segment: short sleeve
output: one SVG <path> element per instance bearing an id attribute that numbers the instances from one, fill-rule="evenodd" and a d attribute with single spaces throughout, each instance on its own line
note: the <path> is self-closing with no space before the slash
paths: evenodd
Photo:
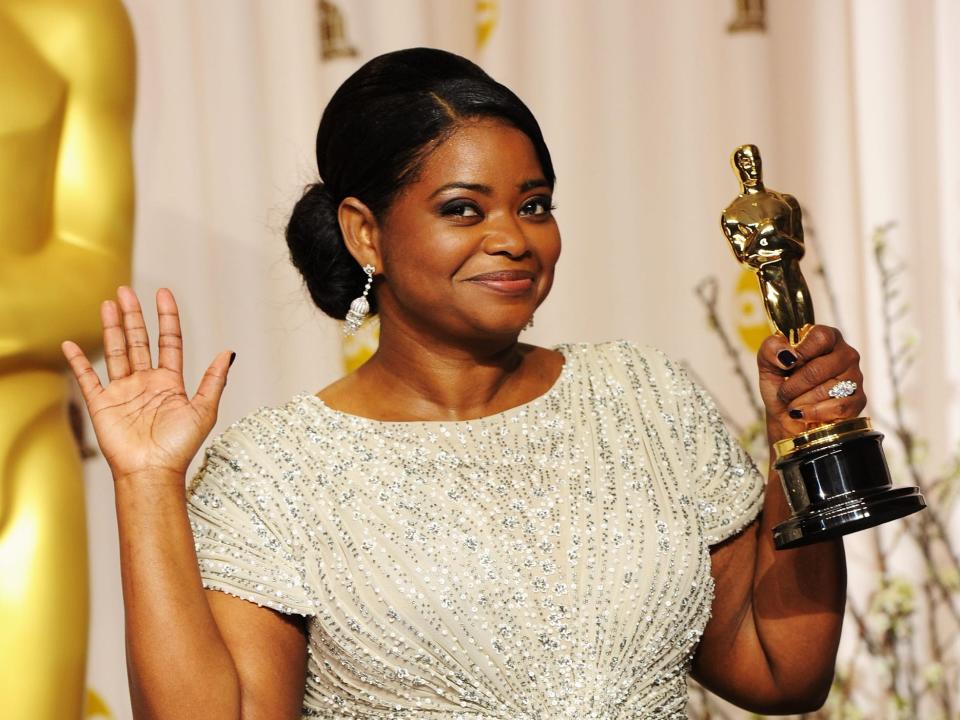
<path id="1" fill-rule="evenodd" d="M 694 492 L 707 545 L 715 545 L 740 532 L 756 518 L 763 504 L 765 479 L 749 455 L 727 426 L 713 399 L 689 374 L 683 367 L 671 362 L 678 402 L 680 422 L 683 428 L 685 450 L 688 454 L 687 467 L 694 484 Z"/>
<path id="2" fill-rule="evenodd" d="M 210 445 L 188 495 L 188 510 L 202 582 L 205 588 L 218 590 L 286 614 L 314 615 L 315 610 L 303 581 L 302 560 L 292 552 L 287 518 L 282 511 L 282 491 L 268 457 L 246 433 L 242 421 L 227 430 Z"/>

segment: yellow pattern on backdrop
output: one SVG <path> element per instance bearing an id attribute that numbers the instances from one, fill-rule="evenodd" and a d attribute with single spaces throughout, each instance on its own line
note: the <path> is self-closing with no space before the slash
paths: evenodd
<path id="1" fill-rule="evenodd" d="M 133 178 L 130 148 L 136 59 L 130 24 L 120 0 L 0 0 L 0 68 L 0 135 L 0 298 L 0 617 L 7 619 L 0 630 L 0 699 L 4 720 L 74 720 L 83 716 L 89 604 L 87 547 L 82 466 L 67 412 L 68 386 L 59 345 L 63 339 L 75 339 L 91 354 L 100 342 L 98 303 L 129 279 L 133 216 Z"/>
<path id="2" fill-rule="evenodd" d="M 318 0 L 317 9 L 321 59 L 325 61 L 340 58 L 350 58 L 358 56 L 358 50 L 349 40 L 342 10 L 329 0 Z"/>
<path id="3" fill-rule="evenodd" d="M 735 15 L 726 28 L 729 33 L 750 32 L 765 32 L 766 28 L 765 0 L 735 0 Z"/>
<path id="4" fill-rule="evenodd" d="M 86 698 L 84 714 L 84 719 L 87 720 L 91 718 L 107 718 L 107 720 L 113 720 L 114 716 L 107 704 L 100 695 L 93 690 L 88 688 Z"/>
<path id="5" fill-rule="evenodd" d="M 476 32 L 476 46 L 478 50 L 482 50 L 489 40 L 496 26 L 499 19 L 499 0 L 476 0 L 476 15 L 477 19 Z"/>
<path id="6" fill-rule="evenodd" d="M 354 335 L 344 337 L 342 347 L 344 371 L 349 373 L 357 369 L 375 353 L 378 346 L 380 326 L 379 317 L 375 315 L 365 321 Z"/>
<path id="7" fill-rule="evenodd" d="M 740 271 L 734 291 L 734 317 L 737 334 L 744 346 L 752 353 L 756 353 L 762 343 L 771 332 L 768 320 L 766 316 L 761 296 L 758 294 L 756 277 L 751 270 L 745 268 Z"/>

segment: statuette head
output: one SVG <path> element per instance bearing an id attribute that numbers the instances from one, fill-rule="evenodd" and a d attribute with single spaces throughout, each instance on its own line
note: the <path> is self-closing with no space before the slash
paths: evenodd
<path id="1" fill-rule="evenodd" d="M 732 164 L 739 177 L 742 191 L 763 191 L 762 172 L 762 163 L 759 150 L 756 145 L 748 144 L 737 148 L 732 157 Z"/>

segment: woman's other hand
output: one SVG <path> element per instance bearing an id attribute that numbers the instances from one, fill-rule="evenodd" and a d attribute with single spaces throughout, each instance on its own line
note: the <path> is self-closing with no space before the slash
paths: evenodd
<path id="1" fill-rule="evenodd" d="M 62 349 L 80 386 L 101 449 L 116 479 L 142 476 L 180 478 L 175 482 L 181 482 L 189 464 L 215 423 L 220 399 L 234 354 L 221 352 L 208 367 L 193 398 L 186 395 L 182 370 L 182 339 L 178 309 L 172 292 L 161 288 L 156 295 L 159 329 L 157 367 L 153 366 L 148 336 L 138 298 L 131 288 L 119 287 L 116 301 L 108 300 L 101 305 L 104 351 L 109 382 L 105 388 L 81 348 L 74 341 L 63 342 Z"/>
<path id="2" fill-rule="evenodd" d="M 863 377 L 859 367 L 860 354 L 844 340 L 838 329 L 822 325 L 814 325 L 796 348 L 792 348 L 783 336 L 778 334 L 768 337 L 761 346 L 758 355 L 761 395 L 766 409 L 768 435 L 771 442 L 796 435 L 815 425 L 856 417 L 863 411 L 867 401 L 862 387 Z M 856 383 L 856 391 L 846 397 L 831 397 L 829 392 L 838 382 L 847 380 Z"/>

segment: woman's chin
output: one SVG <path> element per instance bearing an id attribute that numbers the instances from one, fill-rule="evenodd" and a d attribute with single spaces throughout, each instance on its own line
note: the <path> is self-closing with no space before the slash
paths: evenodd
<path id="1" fill-rule="evenodd" d="M 516 338 L 527 326 L 531 317 L 529 315 L 521 318 L 504 318 L 495 322 L 490 322 L 489 318 L 480 324 L 476 330 L 486 336 L 493 338 Z"/>

